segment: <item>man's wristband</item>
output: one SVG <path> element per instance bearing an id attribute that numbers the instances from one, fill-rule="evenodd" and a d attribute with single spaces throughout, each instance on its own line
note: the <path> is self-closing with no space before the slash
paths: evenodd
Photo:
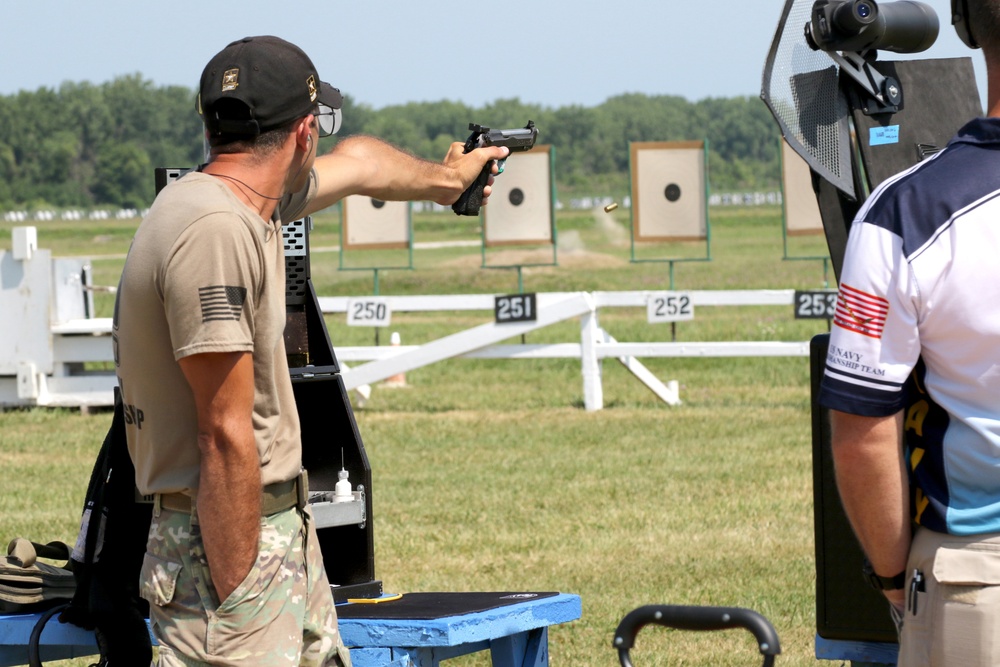
<path id="1" fill-rule="evenodd" d="M 884 577 L 876 574 L 870 562 L 866 557 L 863 564 L 863 572 L 869 584 L 875 589 L 879 591 L 890 591 L 904 589 L 906 580 L 906 574 L 905 570 L 891 577 Z"/>

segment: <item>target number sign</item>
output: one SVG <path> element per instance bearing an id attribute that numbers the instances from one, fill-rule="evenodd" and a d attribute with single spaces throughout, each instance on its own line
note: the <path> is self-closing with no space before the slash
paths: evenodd
<path id="1" fill-rule="evenodd" d="M 660 292 L 651 294 L 647 297 L 647 321 L 651 324 L 692 320 L 694 319 L 694 305 L 690 294 L 686 292 Z"/>
<path id="2" fill-rule="evenodd" d="M 820 290 L 818 291 L 795 291 L 794 296 L 794 319 L 833 319 L 836 310 L 837 292 L 828 290 Z"/>
<path id="3" fill-rule="evenodd" d="M 537 299 L 535 293 L 523 293 L 521 294 L 495 296 L 495 322 L 498 324 L 537 321 Z"/>
<path id="4" fill-rule="evenodd" d="M 348 299 L 347 307 L 347 326 L 366 326 L 377 327 L 388 326 L 391 322 L 391 308 L 387 299 L 374 297 Z"/>

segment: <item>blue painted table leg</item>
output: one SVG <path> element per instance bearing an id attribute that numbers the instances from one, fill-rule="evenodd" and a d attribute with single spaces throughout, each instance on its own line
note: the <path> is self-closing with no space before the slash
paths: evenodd
<path id="1" fill-rule="evenodd" d="M 544 627 L 493 640 L 490 647 L 493 667 L 547 667 L 549 663 L 547 628 Z"/>

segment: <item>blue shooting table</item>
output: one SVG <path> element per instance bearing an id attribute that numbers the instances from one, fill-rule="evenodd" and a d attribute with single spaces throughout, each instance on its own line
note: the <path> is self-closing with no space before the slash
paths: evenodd
<path id="1" fill-rule="evenodd" d="M 815 638 L 815 655 L 818 660 L 823 660 L 843 662 L 848 661 L 855 667 L 862 665 L 877 667 L 891 667 L 897 664 L 899 645 L 894 643 L 868 641 L 834 640 L 821 637 L 817 634 Z"/>
<path id="2" fill-rule="evenodd" d="M 548 626 L 579 619 L 582 613 L 580 596 L 573 594 L 498 594 L 508 596 L 503 605 L 433 618 L 393 618 L 392 603 L 338 605 L 339 625 L 344 643 L 351 648 L 352 662 L 357 667 L 437 667 L 441 661 L 479 651 L 489 650 L 494 667 L 543 667 L 548 664 Z M 43 661 L 95 655 L 97 651 L 93 633 L 71 625 L 61 624 L 53 617 L 41 635 L 40 652 Z M 0 615 L 0 667 L 28 664 L 28 644 L 32 629 L 42 614 Z M 471 596 L 484 594 L 442 593 L 416 593 L 402 596 Z"/>

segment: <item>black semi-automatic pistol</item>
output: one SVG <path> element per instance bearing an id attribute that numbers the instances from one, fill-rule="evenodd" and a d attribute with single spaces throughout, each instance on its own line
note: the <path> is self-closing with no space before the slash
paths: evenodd
<path id="1" fill-rule="evenodd" d="M 507 146 L 511 153 L 528 151 L 535 145 L 538 130 L 530 119 L 524 128 L 495 130 L 475 124 L 470 124 L 469 129 L 473 132 L 464 144 L 464 153 L 468 153 L 479 147 L 488 146 Z M 483 200 L 483 191 L 491 174 L 493 160 L 486 164 L 474 183 L 468 188 L 451 207 L 457 215 L 478 216 Z M 505 160 L 498 160 L 499 171 L 502 173 Z"/>

